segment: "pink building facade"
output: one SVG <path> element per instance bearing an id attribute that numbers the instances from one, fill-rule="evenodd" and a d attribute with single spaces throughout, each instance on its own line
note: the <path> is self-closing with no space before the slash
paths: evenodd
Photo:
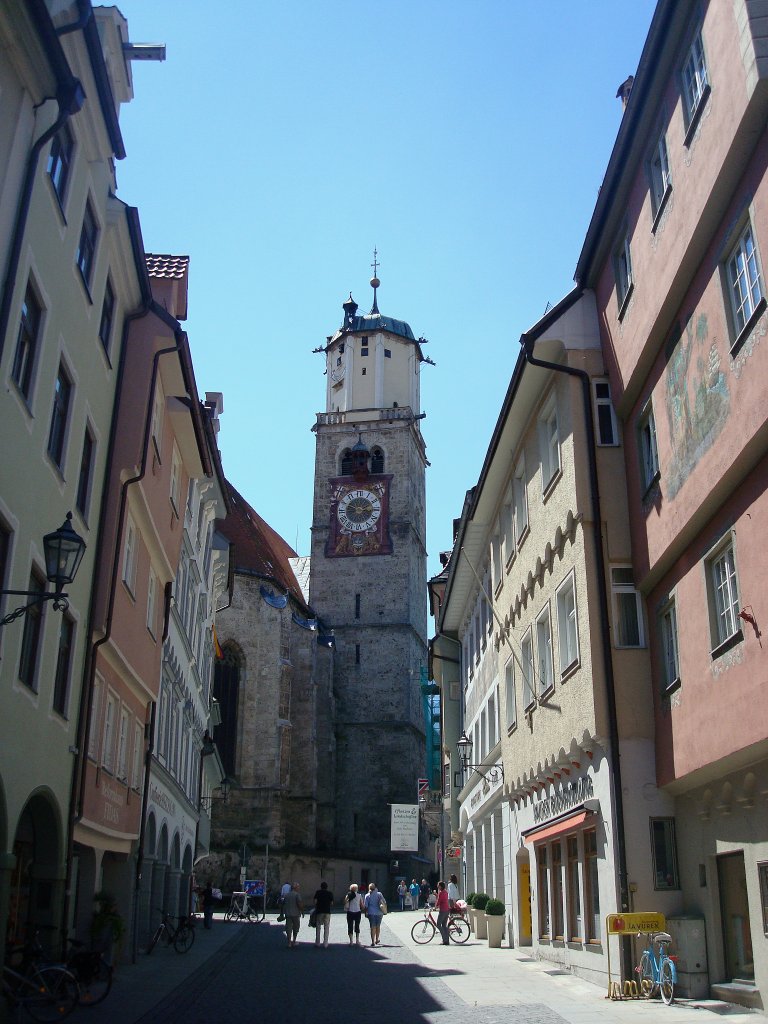
<path id="1" fill-rule="evenodd" d="M 768 662 L 768 649 L 760 638 L 768 616 L 763 590 L 768 558 L 760 542 L 768 525 L 768 389 L 768 317 L 762 259 L 768 258 L 768 57 L 768 28 L 756 5 L 745 1 L 662 2 L 657 8 L 577 269 L 577 283 L 594 290 L 613 401 L 622 425 L 636 590 L 644 600 L 646 636 L 651 655 L 658 787 L 675 798 L 673 818 L 649 818 L 655 887 L 664 903 L 676 907 L 668 927 L 684 951 L 683 980 L 695 996 L 711 985 L 714 994 L 764 1008 L 768 999 Z"/>

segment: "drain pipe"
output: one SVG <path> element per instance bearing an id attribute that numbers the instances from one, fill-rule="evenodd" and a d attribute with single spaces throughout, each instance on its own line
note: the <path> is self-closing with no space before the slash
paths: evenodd
<path id="1" fill-rule="evenodd" d="M 602 655 L 606 684 L 606 694 L 609 724 L 609 761 L 611 768 L 616 816 L 616 830 L 621 913 L 629 912 L 628 875 L 626 857 L 625 828 L 614 671 L 611 651 L 606 569 L 602 533 L 602 516 L 598 480 L 594 424 L 592 415 L 591 382 L 588 373 L 582 369 L 538 359 L 533 354 L 534 339 L 523 333 L 520 340 L 528 363 L 552 371 L 566 374 L 580 380 L 586 433 L 590 488 L 593 506 L 593 539 L 598 580 L 598 593 L 601 628 Z M 625 959 L 628 943 L 624 943 Z"/>

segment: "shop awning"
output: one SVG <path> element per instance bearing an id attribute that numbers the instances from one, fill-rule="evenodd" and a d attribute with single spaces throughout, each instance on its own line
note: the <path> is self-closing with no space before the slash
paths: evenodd
<path id="1" fill-rule="evenodd" d="M 593 814 L 589 810 L 582 809 L 556 821 L 528 830 L 524 835 L 524 842 L 529 843 L 535 843 L 571 831 L 580 826 Z"/>

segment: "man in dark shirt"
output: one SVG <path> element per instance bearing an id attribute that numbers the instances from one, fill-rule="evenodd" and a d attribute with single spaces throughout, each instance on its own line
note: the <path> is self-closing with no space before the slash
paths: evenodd
<path id="1" fill-rule="evenodd" d="M 323 947 L 328 949 L 329 943 L 329 937 L 331 914 L 331 910 L 334 900 L 333 895 L 328 889 L 327 883 L 324 880 L 314 896 L 314 901 L 316 916 L 316 936 L 315 945 L 318 949 L 321 944 L 321 926 L 324 930 Z"/>
<path id="2" fill-rule="evenodd" d="M 426 880 L 427 879 L 422 879 L 420 887 L 421 898 L 423 907 L 426 908 L 428 904 L 430 892 L 430 887 Z"/>

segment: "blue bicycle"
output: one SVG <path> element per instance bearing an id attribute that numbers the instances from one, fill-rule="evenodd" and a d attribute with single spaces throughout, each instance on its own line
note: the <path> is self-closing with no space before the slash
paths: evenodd
<path id="1" fill-rule="evenodd" d="M 676 958 L 669 955 L 668 951 L 673 938 L 666 932 L 660 932 L 649 936 L 649 947 L 642 952 L 640 964 L 635 970 L 639 976 L 639 992 L 646 998 L 651 998 L 658 990 L 664 1003 L 669 1006 L 673 1001 L 675 985 L 677 981 Z"/>

